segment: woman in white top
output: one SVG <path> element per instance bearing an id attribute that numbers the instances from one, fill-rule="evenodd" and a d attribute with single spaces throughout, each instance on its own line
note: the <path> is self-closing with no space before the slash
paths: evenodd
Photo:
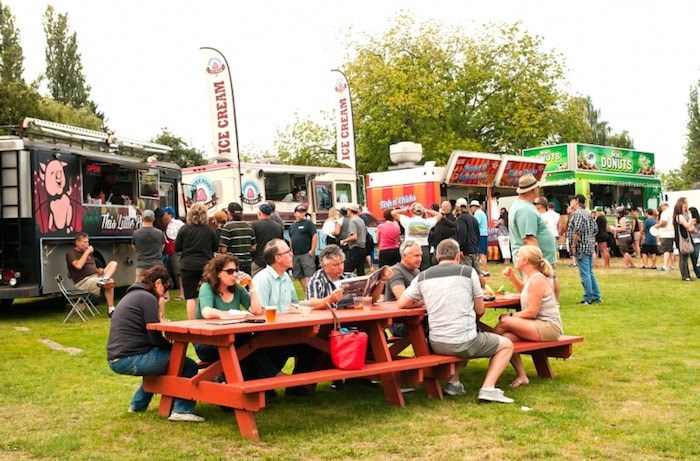
<path id="1" fill-rule="evenodd" d="M 512 268 L 508 267 L 504 270 L 504 274 L 520 292 L 521 311 L 513 313 L 502 314 L 494 331 L 514 341 L 555 341 L 560 337 L 563 331 L 558 302 L 553 291 L 551 279 L 553 275 L 553 269 L 549 262 L 543 258 L 541 250 L 537 247 L 525 244 L 520 250 L 517 257 L 516 268 L 524 274 L 524 283 L 517 278 Z M 516 379 L 511 384 L 511 388 L 530 383 L 525 371 L 519 354 L 513 354 L 511 362 L 517 373 Z"/>

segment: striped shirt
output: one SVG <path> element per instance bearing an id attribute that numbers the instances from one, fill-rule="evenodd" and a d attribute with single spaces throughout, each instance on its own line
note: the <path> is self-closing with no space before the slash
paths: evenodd
<path id="1" fill-rule="evenodd" d="M 227 253 L 234 255 L 239 258 L 239 265 L 250 268 L 252 260 L 251 252 L 252 247 L 256 245 L 256 241 L 255 234 L 252 228 L 248 223 L 241 221 L 229 221 L 222 227 L 219 244 L 219 248 L 226 248 Z"/>

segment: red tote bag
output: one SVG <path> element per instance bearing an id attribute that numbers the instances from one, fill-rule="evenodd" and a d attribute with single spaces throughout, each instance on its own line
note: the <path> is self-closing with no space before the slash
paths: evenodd
<path id="1" fill-rule="evenodd" d="M 344 370 L 359 370 L 364 368 L 365 363 L 368 338 L 367 333 L 355 330 L 343 330 L 332 307 L 330 310 L 334 318 L 334 327 L 329 336 L 331 360 L 336 368 Z"/>

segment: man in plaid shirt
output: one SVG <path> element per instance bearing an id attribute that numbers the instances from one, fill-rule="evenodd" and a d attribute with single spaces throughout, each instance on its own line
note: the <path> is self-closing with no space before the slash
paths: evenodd
<path id="1" fill-rule="evenodd" d="M 597 231 L 597 227 L 595 222 L 591 216 L 584 208 L 586 199 L 583 195 L 578 194 L 570 199 L 570 206 L 573 211 L 569 220 L 567 229 L 568 241 L 572 257 L 574 257 L 577 263 L 581 280 L 584 290 L 584 299 L 578 304 L 584 304 L 588 305 L 602 302 L 599 287 L 593 271 L 593 254 L 595 250 L 595 235 Z"/>

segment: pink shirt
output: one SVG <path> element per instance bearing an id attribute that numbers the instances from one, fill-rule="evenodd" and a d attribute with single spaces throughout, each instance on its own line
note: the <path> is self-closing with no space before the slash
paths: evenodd
<path id="1" fill-rule="evenodd" d="M 399 248 L 400 226 L 394 221 L 386 221 L 378 226 L 377 233 L 379 242 L 378 246 L 379 250 L 394 249 Z"/>

